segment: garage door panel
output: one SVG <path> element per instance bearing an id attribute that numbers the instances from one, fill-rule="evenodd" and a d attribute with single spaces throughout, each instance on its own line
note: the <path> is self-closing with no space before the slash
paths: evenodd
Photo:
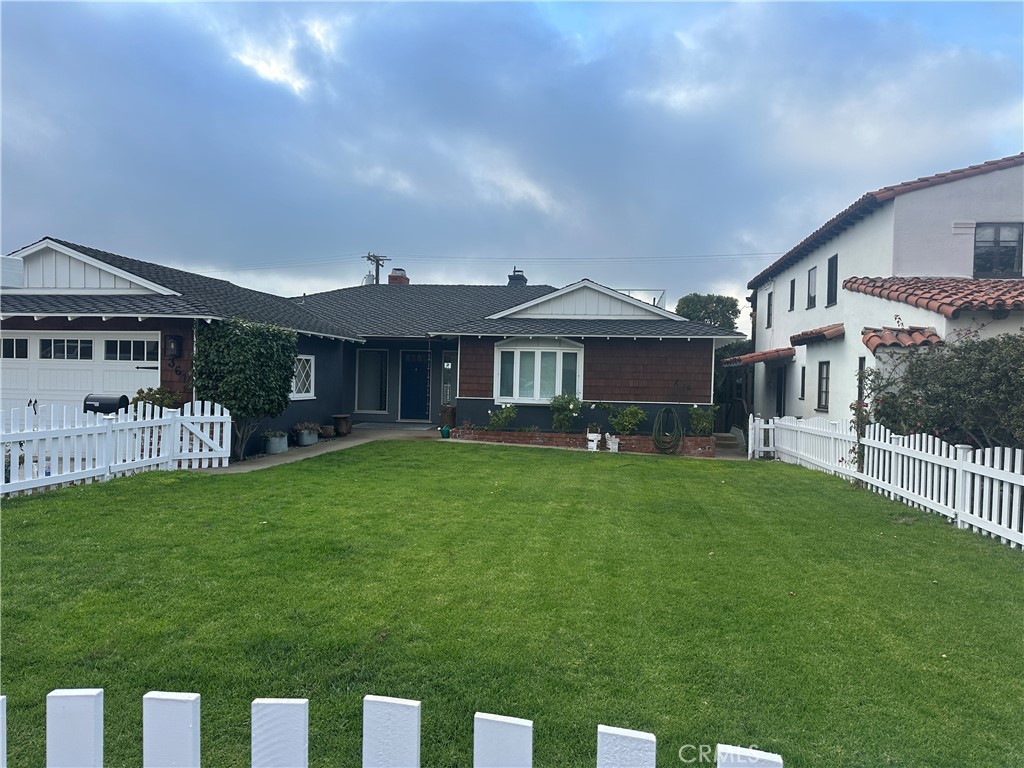
<path id="1" fill-rule="evenodd" d="M 134 395 L 138 389 L 159 386 L 159 370 L 136 370 L 132 369 L 128 370 L 104 370 L 102 380 L 102 392 L 110 393 Z M 155 376 L 157 383 L 152 383 Z"/>
<path id="2" fill-rule="evenodd" d="M 39 368 L 37 384 L 37 389 L 43 392 L 63 392 L 91 387 L 93 380 L 93 371 L 78 361 L 69 361 L 65 367 L 58 367 L 51 364 Z"/>

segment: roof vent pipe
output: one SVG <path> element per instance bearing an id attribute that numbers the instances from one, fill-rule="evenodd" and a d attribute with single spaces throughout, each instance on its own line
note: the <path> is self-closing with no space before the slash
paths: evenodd
<path id="1" fill-rule="evenodd" d="M 508 275 L 508 286 L 516 285 L 520 285 L 524 286 L 528 284 L 527 279 L 523 271 L 514 267 L 512 274 Z"/>

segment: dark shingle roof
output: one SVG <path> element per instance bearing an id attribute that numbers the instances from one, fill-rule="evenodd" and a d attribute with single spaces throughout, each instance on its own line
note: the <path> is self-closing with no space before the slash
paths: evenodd
<path id="1" fill-rule="evenodd" d="M 362 336 L 387 337 L 414 337 L 442 331 L 536 299 L 554 291 L 554 287 L 543 285 L 510 286 L 409 284 L 405 285 L 369 285 L 346 288 L 302 297 L 303 306 L 328 320 L 334 320 L 350 326 Z"/>
<path id="2" fill-rule="evenodd" d="M 166 296 L 151 294 L 128 295 L 124 294 L 103 295 L 4 293 L 0 310 L 4 314 L 35 314 L 199 317 L 227 318 L 234 317 L 250 321 L 274 324 L 308 334 L 359 340 L 359 335 L 341 322 L 328 320 L 310 311 L 287 298 L 241 287 L 229 282 L 126 257 L 54 238 L 45 238 L 39 242 L 51 241 L 113 267 L 174 291 L 181 296 Z"/>
<path id="3" fill-rule="evenodd" d="M 727 337 L 744 338 L 744 333 L 728 331 L 701 322 L 665 319 L 647 320 L 624 319 L 528 318 L 508 317 L 494 320 L 484 319 L 471 321 L 453 326 L 443 326 L 436 323 L 433 332 L 440 334 L 522 336 L 622 337 L 637 338 L 715 338 Z"/>

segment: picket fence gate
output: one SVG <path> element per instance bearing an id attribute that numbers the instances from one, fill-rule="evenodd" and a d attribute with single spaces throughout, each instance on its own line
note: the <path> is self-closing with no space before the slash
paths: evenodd
<path id="1" fill-rule="evenodd" d="M 46 768 L 101 768 L 103 764 L 103 689 L 56 689 L 46 696 Z M 143 696 L 143 768 L 200 767 L 200 694 L 151 691 Z M 420 767 L 421 701 L 368 695 L 363 698 L 362 768 L 416 768 Z M 251 704 L 251 764 L 253 768 L 308 768 L 308 699 L 257 698 Z M 475 713 L 473 763 L 476 768 L 529 768 L 533 763 L 533 721 L 484 713 Z M 597 731 L 597 768 L 655 768 L 656 737 L 650 733 L 599 725 Z M 717 768 L 784 768 L 780 755 L 755 749 L 717 744 Z M 0 696 L 0 768 L 7 768 L 6 696 Z"/>
<path id="2" fill-rule="evenodd" d="M 201 401 L 186 403 L 181 410 L 160 408 L 150 403 L 139 403 L 115 414 L 86 413 L 70 406 L 48 405 L 16 409 L 0 414 L 0 441 L 4 456 L 4 467 L 0 479 L 0 494 L 30 493 L 37 490 L 82 482 L 104 481 L 114 477 L 150 470 L 190 469 L 227 466 L 230 452 L 231 414 L 219 404 Z"/>
<path id="3" fill-rule="evenodd" d="M 1024 548 L 1024 450 L 1001 448 L 975 449 L 967 445 L 954 445 L 928 434 L 896 435 L 881 424 L 868 424 L 860 442 L 852 424 L 817 418 L 805 420 L 787 417 L 765 420 L 751 416 L 749 424 L 748 458 L 770 457 L 859 481 L 875 491 L 913 507 L 938 513 L 952 520 L 957 526 L 994 537 L 1014 548 Z M 860 470 L 858 466 L 858 444 L 863 452 Z"/>

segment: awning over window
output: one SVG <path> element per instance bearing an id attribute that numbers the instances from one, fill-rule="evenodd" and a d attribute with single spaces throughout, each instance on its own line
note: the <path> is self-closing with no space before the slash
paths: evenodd
<path id="1" fill-rule="evenodd" d="M 944 343 L 943 339 L 938 336 L 934 327 L 913 326 L 901 327 L 886 327 L 865 327 L 862 331 L 862 342 L 873 354 L 879 347 L 890 348 L 902 348 L 940 345 Z"/>
<path id="2" fill-rule="evenodd" d="M 740 367 L 763 362 L 766 363 L 783 363 L 787 362 L 793 358 L 796 350 L 792 347 L 787 347 L 750 353 L 736 357 L 726 358 L 722 360 L 723 367 Z"/>

